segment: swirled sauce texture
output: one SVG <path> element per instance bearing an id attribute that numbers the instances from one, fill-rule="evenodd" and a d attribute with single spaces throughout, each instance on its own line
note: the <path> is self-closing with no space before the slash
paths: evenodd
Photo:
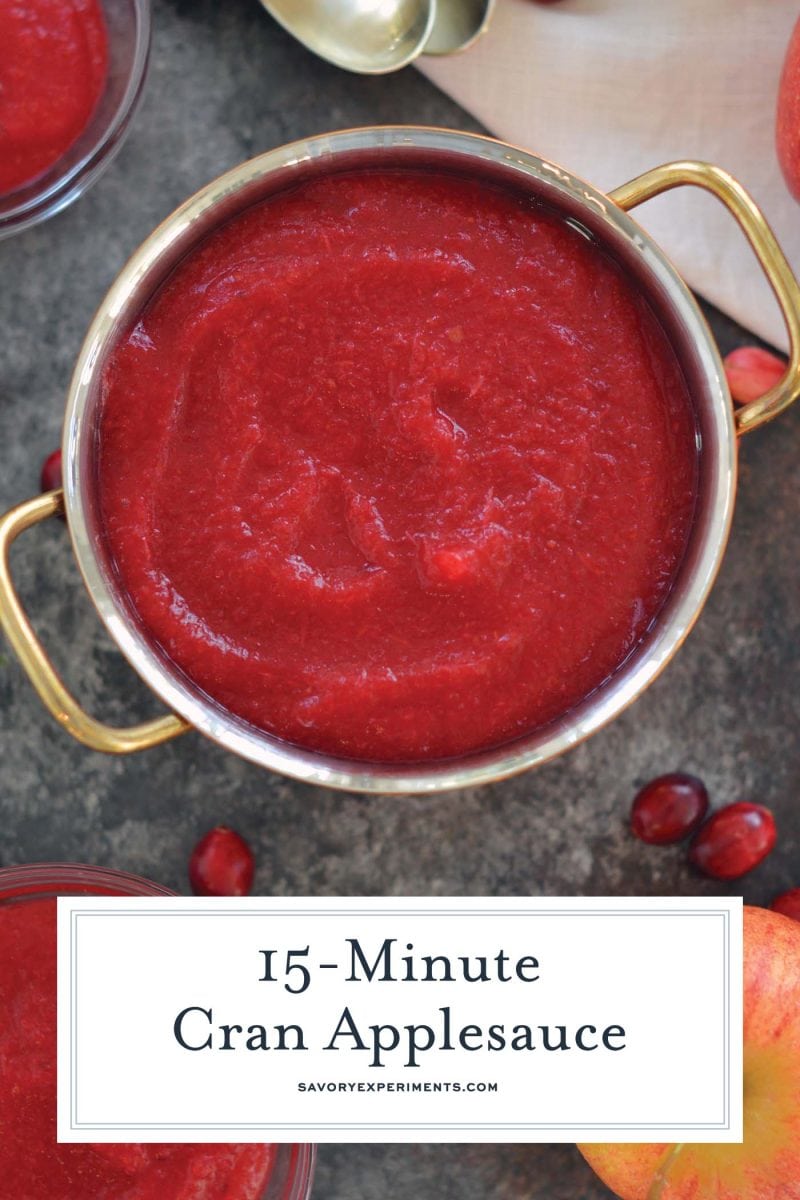
<path id="1" fill-rule="evenodd" d="M 171 1145 L 57 1144 L 56 1136 L 56 899 L 34 899 L 0 905 L 0 1131 L 0 1195 L 17 1200 L 261 1200 L 275 1159 L 273 1145 Z"/>
<path id="2" fill-rule="evenodd" d="M 181 263 L 117 347 L 105 372 L 99 451 L 99 483 L 104 524 L 118 572 L 145 626 L 177 664 L 223 706 L 259 727 L 303 746 L 375 761 L 425 761 L 502 743 L 569 710 L 614 671 L 640 639 L 661 607 L 683 553 L 693 510 L 696 472 L 695 422 L 684 381 L 665 335 L 625 274 L 582 234 L 526 199 L 481 183 L 421 172 L 328 176 L 261 204 L 220 229 Z"/>
<path id="3" fill-rule="evenodd" d="M 104 87 L 108 68 L 107 30 L 99 0 L 0 0 L 0 194 L 8 193 L 36 180 L 58 161 L 77 140 L 90 121 Z"/>

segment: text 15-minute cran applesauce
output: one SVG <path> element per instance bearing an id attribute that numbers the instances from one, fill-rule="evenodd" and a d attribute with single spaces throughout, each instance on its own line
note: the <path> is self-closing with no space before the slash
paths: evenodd
<path id="1" fill-rule="evenodd" d="M 108 68 L 108 47 L 106 25 L 99 0 L 1 0 L 0 11 L 0 196 L 35 181 L 67 152 L 89 124 L 105 84 Z"/>
<path id="2" fill-rule="evenodd" d="M 617 669 L 659 613 L 684 552 L 696 498 L 696 422 L 684 379 L 668 340 L 635 284 L 590 238 L 530 197 L 484 182 L 435 172 L 366 170 L 329 175 L 262 202 L 217 230 L 183 260 L 116 345 L 104 372 L 98 447 L 101 517 L 118 575 L 145 627 L 177 664 L 213 698 L 254 725 L 305 747 L 372 761 L 397 762 L 449 757 L 500 744 L 566 713 Z"/>
<path id="3" fill-rule="evenodd" d="M 56 1139 L 56 901 L 54 893 L 159 894 L 162 890 L 132 876 L 69 864 L 41 865 L 0 870 L 0 1127 L 0 1195 L 15 1200 L 303 1200 L 308 1195 L 313 1163 L 308 1147 L 275 1145 L 59 1144 Z"/>

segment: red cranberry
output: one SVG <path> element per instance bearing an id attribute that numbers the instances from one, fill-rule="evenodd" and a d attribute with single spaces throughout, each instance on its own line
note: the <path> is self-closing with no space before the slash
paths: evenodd
<path id="1" fill-rule="evenodd" d="M 48 492 L 62 487 L 62 450 L 56 449 L 44 461 L 41 468 L 40 482 L 41 492 Z"/>
<path id="2" fill-rule="evenodd" d="M 248 894 L 252 886 L 254 875 L 254 857 L 249 846 L 235 831 L 223 826 L 218 826 L 205 835 L 194 848 L 189 863 L 189 877 L 192 890 L 196 895 L 209 896 L 243 896 Z"/>
<path id="3" fill-rule="evenodd" d="M 771 908 L 775 911 L 800 922 L 800 887 L 790 890 L 777 897 L 772 903 Z"/>
<path id="4" fill-rule="evenodd" d="M 724 360 L 725 371 L 732 397 L 737 402 L 743 404 L 759 398 L 782 378 L 786 370 L 786 362 L 769 351 L 757 347 L 745 346 L 732 351 Z"/>
<path id="5" fill-rule="evenodd" d="M 693 839 L 689 855 L 691 863 L 704 873 L 722 880 L 735 879 L 756 867 L 773 850 L 776 839 L 776 829 L 774 819 L 770 811 L 759 805 L 739 801 L 714 813 Z"/>
<path id="6" fill-rule="evenodd" d="M 631 816 L 631 828 L 636 837 L 649 844 L 663 845 L 681 841 L 697 830 L 705 817 L 709 804 L 708 793 L 702 781 L 696 777 L 686 773 L 674 772 L 656 778 L 640 790 L 634 799 Z"/>

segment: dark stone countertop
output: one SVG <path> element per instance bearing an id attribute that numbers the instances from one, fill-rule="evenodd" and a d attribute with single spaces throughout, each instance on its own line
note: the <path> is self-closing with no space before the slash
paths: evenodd
<path id="1" fill-rule="evenodd" d="M 188 853 L 197 836 L 222 819 L 240 830 L 257 849 L 257 892 L 280 894 L 737 894 L 756 904 L 800 880 L 800 690 L 797 685 L 800 648 L 798 479 L 800 408 L 744 441 L 736 523 L 722 573 L 698 626 L 676 660 L 642 700 L 606 730 L 552 766 L 507 783 L 435 799 L 369 799 L 314 790 L 260 771 L 194 735 L 139 757 L 113 760 L 84 750 L 57 731 L 4 646 L 0 660 L 0 865 L 44 859 L 87 861 L 142 873 L 184 891 Z M 108 173 L 73 209 L 0 246 L 0 503 L 3 509 L 37 491 L 40 461 L 58 442 L 66 383 L 90 316 L 127 255 L 176 204 L 218 173 L 257 152 L 302 135 L 366 123 L 426 123 L 476 129 L 476 124 L 413 70 L 380 79 L 352 77 L 316 61 L 273 24 L 254 0 L 156 0 L 153 56 L 147 93 L 127 143 Z M 352 1146 L 321 1148 L 316 1195 L 323 1200 L 513 1200 L 598 1200 L 608 1195 L 571 1147 Z M 648 850 L 630 839 L 624 822 L 635 785 L 667 769 L 692 769 L 705 778 L 717 803 L 748 797 L 769 804 L 777 814 L 781 839 L 771 859 L 740 886 L 725 887 L 690 874 L 680 850 Z M 105 638 L 79 583 L 63 528 L 55 522 L 28 534 L 13 555 L 15 575 L 54 657 L 89 709 L 113 723 L 152 713 L 155 706 Z M 745 338 L 729 321 L 711 315 L 724 350 Z"/>

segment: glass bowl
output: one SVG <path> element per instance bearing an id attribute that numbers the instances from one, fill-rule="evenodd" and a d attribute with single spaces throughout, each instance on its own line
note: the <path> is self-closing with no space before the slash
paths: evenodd
<path id="1" fill-rule="evenodd" d="M 151 18 L 150 0 L 101 0 L 108 36 L 108 74 L 103 92 L 88 124 L 74 144 L 43 174 L 30 183 L 0 196 L 0 239 L 21 231 L 61 211 L 82 194 L 102 173 L 119 150 L 142 92 L 150 46 Z"/>
<path id="2" fill-rule="evenodd" d="M 147 896 L 169 896 L 175 894 L 160 885 L 133 874 L 81 864 L 55 863 L 37 863 L 16 867 L 0 868 L 0 905 L 67 894 L 85 894 Z M 261 1200 L 308 1200 L 312 1187 L 317 1150 L 312 1144 L 282 1144 L 276 1146 L 276 1157 Z"/>

